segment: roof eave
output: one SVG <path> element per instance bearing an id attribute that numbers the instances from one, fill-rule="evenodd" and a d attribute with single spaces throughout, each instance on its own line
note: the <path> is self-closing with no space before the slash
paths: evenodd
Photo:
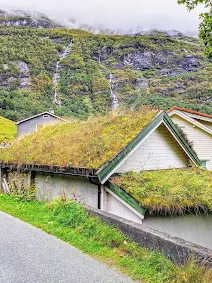
<path id="1" fill-rule="evenodd" d="M 71 122 L 60 117 L 47 111 L 40 113 L 36 115 L 32 116 L 17 122 L 14 124 L 18 125 L 29 120 L 31 120 L 38 117 L 47 114 L 45 115 L 49 115 L 60 120 L 64 122 L 71 123 Z"/>
<path id="2" fill-rule="evenodd" d="M 179 144 L 182 146 L 189 157 L 193 162 L 196 166 L 200 166 L 201 164 L 201 162 L 194 151 L 193 150 L 189 145 L 188 143 L 183 136 L 182 136 L 177 127 L 171 119 L 168 114 L 164 113 L 164 117 L 163 119 L 166 124 L 170 130 L 175 136 L 177 139 Z"/>
<path id="3" fill-rule="evenodd" d="M 204 131 L 212 135 L 212 130 L 208 127 L 202 124 L 196 120 L 194 119 L 190 116 L 186 114 L 184 114 L 184 112 L 177 110 L 173 110 L 173 111 L 168 113 L 168 116 L 171 117 L 174 115 L 177 115 L 183 119 L 184 119 L 189 122 L 193 124 Z"/>
<path id="4" fill-rule="evenodd" d="M 124 190 L 110 181 L 107 181 L 105 184 L 106 187 L 108 188 L 116 195 L 120 198 L 126 203 L 134 209 L 140 214 L 143 216 L 145 216 L 146 210 L 138 201 Z"/>
<path id="5" fill-rule="evenodd" d="M 212 122 L 212 115 L 211 115 L 204 113 L 196 111 L 190 110 L 185 108 L 177 107 L 179 106 L 174 106 L 168 110 L 167 113 L 171 113 L 172 111 L 176 110 L 187 113 L 188 114 L 193 114 L 203 118 L 203 117 L 211 119 Z"/>
<path id="6" fill-rule="evenodd" d="M 0 166 L 1 168 L 12 169 L 27 171 L 32 171 L 44 173 L 51 173 L 65 175 L 77 176 L 86 177 L 97 177 L 97 173 L 96 175 L 97 170 L 95 169 L 80 167 L 62 166 L 52 165 L 48 165 L 28 164 L 8 163 L 0 162 Z"/>

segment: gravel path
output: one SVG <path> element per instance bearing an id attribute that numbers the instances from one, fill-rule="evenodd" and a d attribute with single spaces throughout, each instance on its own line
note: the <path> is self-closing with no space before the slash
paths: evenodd
<path id="1" fill-rule="evenodd" d="M 0 212 L 0 282 L 3 283 L 84 283 L 130 283 L 135 282 L 134 281 L 99 262 L 68 244 L 59 240 L 53 236 L 49 235 L 34 227 L 4 213 Z"/>

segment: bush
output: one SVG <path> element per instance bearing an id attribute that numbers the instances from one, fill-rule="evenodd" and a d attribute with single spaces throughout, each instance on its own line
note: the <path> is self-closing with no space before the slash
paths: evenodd
<path id="1" fill-rule="evenodd" d="M 35 200 L 36 190 L 35 185 L 31 184 L 28 183 L 28 175 L 24 173 L 14 172 L 10 172 L 9 175 L 9 183 L 8 183 L 10 191 L 10 194 L 14 196 L 20 200 L 25 201 L 30 201 Z"/>

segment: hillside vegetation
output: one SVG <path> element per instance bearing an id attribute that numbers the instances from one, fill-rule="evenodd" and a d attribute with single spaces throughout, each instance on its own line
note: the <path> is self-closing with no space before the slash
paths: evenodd
<path id="1" fill-rule="evenodd" d="M 103 114 L 110 110 L 112 104 L 111 87 L 118 98 L 120 104 L 127 107 L 133 105 L 137 107 L 144 105 L 158 106 L 167 109 L 174 105 L 185 107 L 208 113 L 212 113 L 212 65 L 210 61 L 205 59 L 202 46 L 199 40 L 187 37 L 177 33 L 173 36 L 160 32 L 153 32 L 148 35 L 121 36 L 115 35 L 96 35 L 80 30 L 70 30 L 55 26 L 44 18 L 42 22 L 45 28 L 40 28 L 30 21 L 25 22 L 25 26 L 15 26 L 16 19 L 10 18 L 10 26 L 4 26 L 5 15 L 0 22 L 0 51 L 2 55 L 0 59 L 0 115 L 14 120 L 18 120 L 48 109 L 53 106 L 58 114 L 64 116 L 72 116 L 82 119 L 87 119 L 90 115 L 99 113 Z M 57 63 L 63 51 L 73 38 L 74 42 L 69 54 L 61 61 L 58 91 L 62 105 L 60 109 L 53 104 L 54 97 L 53 76 Z"/>
<path id="2" fill-rule="evenodd" d="M 14 139 L 17 132 L 17 128 L 14 122 L 4 118 L 5 117 L 0 117 L 0 143 L 3 142 L 10 142 Z"/>
<path id="3" fill-rule="evenodd" d="M 144 108 L 136 113 L 132 111 L 122 112 L 117 112 L 99 117 L 91 118 L 87 121 L 78 121 L 70 123 L 63 123 L 44 127 L 32 134 L 24 137 L 14 142 L 10 148 L 0 150 L 0 161 L 21 164 L 27 164 L 50 165 L 92 168 L 97 169 L 110 159 L 128 144 L 154 117 L 158 112 L 158 110 L 152 110 Z"/>

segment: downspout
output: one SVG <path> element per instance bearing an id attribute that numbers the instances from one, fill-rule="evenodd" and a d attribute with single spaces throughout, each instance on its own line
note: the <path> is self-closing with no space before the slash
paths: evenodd
<path id="1" fill-rule="evenodd" d="M 89 182 L 92 184 L 97 185 L 98 189 L 98 203 L 97 205 L 98 209 L 101 209 L 101 192 L 102 194 L 101 188 L 101 184 L 98 179 L 98 178 L 89 177 Z"/>
<path id="2" fill-rule="evenodd" d="M 101 209 L 101 186 L 99 183 L 98 188 L 98 209 Z"/>

